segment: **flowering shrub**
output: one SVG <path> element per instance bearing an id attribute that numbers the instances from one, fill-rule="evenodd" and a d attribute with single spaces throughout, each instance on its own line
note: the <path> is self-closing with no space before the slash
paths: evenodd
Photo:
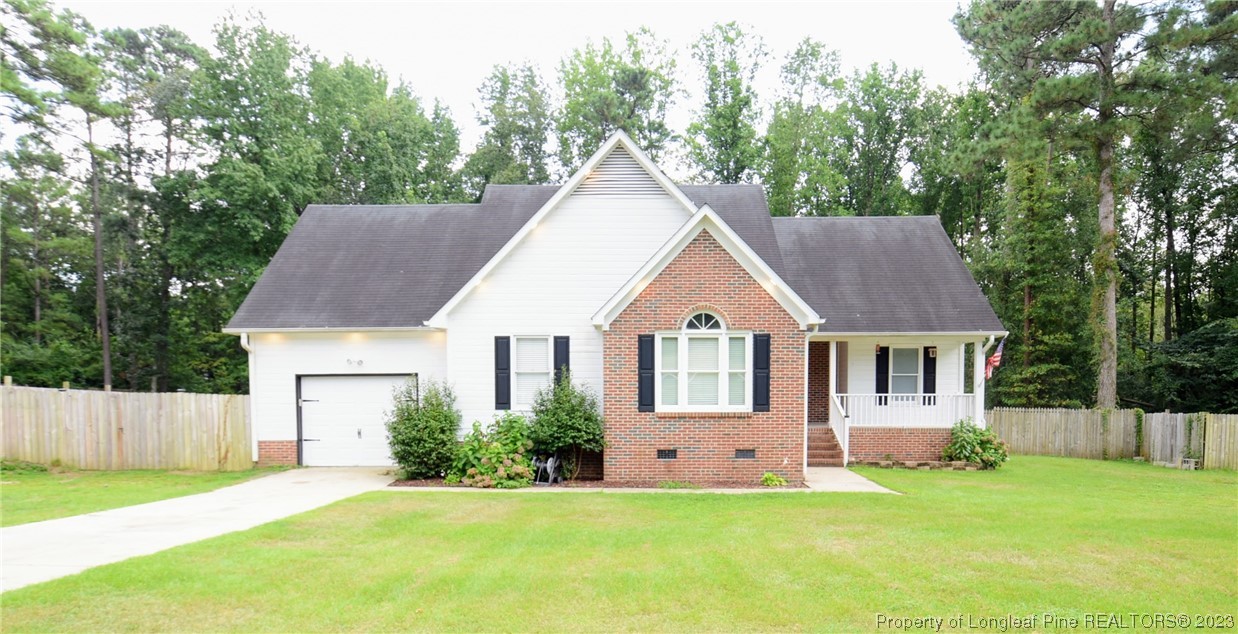
<path id="1" fill-rule="evenodd" d="M 528 455 L 533 445 L 529 437 L 529 426 L 527 420 L 519 414 L 508 413 L 498 417 L 484 429 L 478 421 L 474 423 L 472 430 L 460 445 L 448 477 L 457 478 L 461 484 L 479 488 L 518 488 L 531 486 L 534 475 Z"/>
<path id="2" fill-rule="evenodd" d="M 996 469 L 1009 458 L 1007 444 L 998 439 L 995 433 L 990 430 L 977 427 L 970 419 L 964 419 L 955 424 L 951 431 L 951 441 L 943 450 L 942 459 L 948 461 L 962 461 L 978 463 L 985 469 Z"/>

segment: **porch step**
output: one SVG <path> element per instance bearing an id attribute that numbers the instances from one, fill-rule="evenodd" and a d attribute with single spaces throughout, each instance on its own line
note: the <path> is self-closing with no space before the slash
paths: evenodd
<path id="1" fill-rule="evenodd" d="M 828 427 L 811 427 L 808 430 L 807 461 L 808 467 L 843 467 L 843 454 L 842 449 L 832 429 Z"/>
<path id="2" fill-rule="evenodd" d="M 825 459 L 815 459 L 810 458 L 807 463 L 809 467 L 844 467 L 843 460 L 840 456 L 839 458 Z"/>
<path id="3" fill-rule="evenodd" d="M 843 457 L 843 453 L 841 449 L 819 449 L 810 447 L 807 453 L 807 456 L 810 461 L 816 459 L 832 459 L 836 458 L 840 459 Z"/>

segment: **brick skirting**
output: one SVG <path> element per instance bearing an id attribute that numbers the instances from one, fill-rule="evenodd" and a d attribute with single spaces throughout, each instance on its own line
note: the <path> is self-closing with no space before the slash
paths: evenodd
<path id="1" fill-rule="evenodd" d="M 949 444 L 951 429 L 945 428 L 851 427 L 849 431 L 849 458 L 850 462 L 891 460 L 902 461 L 931 461 L 940 460 L 942 449 Z"/>
<path id="2" fill-rule="evenodd" d="M 291 465 L 298 465 L 297 446 L 297 441 L 293 440 L 271 441 L 260 441 L 258 443 L 258 466 Z"/>

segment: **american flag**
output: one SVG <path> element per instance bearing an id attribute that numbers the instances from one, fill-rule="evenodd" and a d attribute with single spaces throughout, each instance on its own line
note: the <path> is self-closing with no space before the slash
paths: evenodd
<path id="1" fill-rule="evenodd" d="M 1003 338 L 993 355 L 988 358 L 986 365 L 986 380 L 991 379 L 995 370 L 1001 363 L 1005 340 L 1005 338 Z"/>

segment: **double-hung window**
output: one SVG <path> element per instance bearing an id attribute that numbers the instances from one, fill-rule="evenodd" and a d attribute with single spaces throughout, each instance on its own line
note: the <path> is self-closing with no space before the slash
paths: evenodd
<path id="1" fill-rule="evenodd" d="M 679 332 L 658 334 L 656 367 L 658 371 L 656 402 L 658 411 L 751 411 L 751 333 L 728 331 L 722 321 L 714 315 L 704 312 L 693 315 Z"/>
<path id="2" fill-rule="evenodd" d="M 513 338 L 513 410 L 527 410 L 531 409 L 537 391 L 551 384 L 553 373 L 553 356 L 550 337 L 517 336 Z"/>
<path id="3" fill-rule="evenodd" d="M 890 371 L 890 393 L 894 395 L 914 395 L 919 392 L 920 380 L 920 348 L 891 348 Z M 895 396 L 892 400 L 897 403 L 916 403 L 916 398 L 905 396 Z"/>

